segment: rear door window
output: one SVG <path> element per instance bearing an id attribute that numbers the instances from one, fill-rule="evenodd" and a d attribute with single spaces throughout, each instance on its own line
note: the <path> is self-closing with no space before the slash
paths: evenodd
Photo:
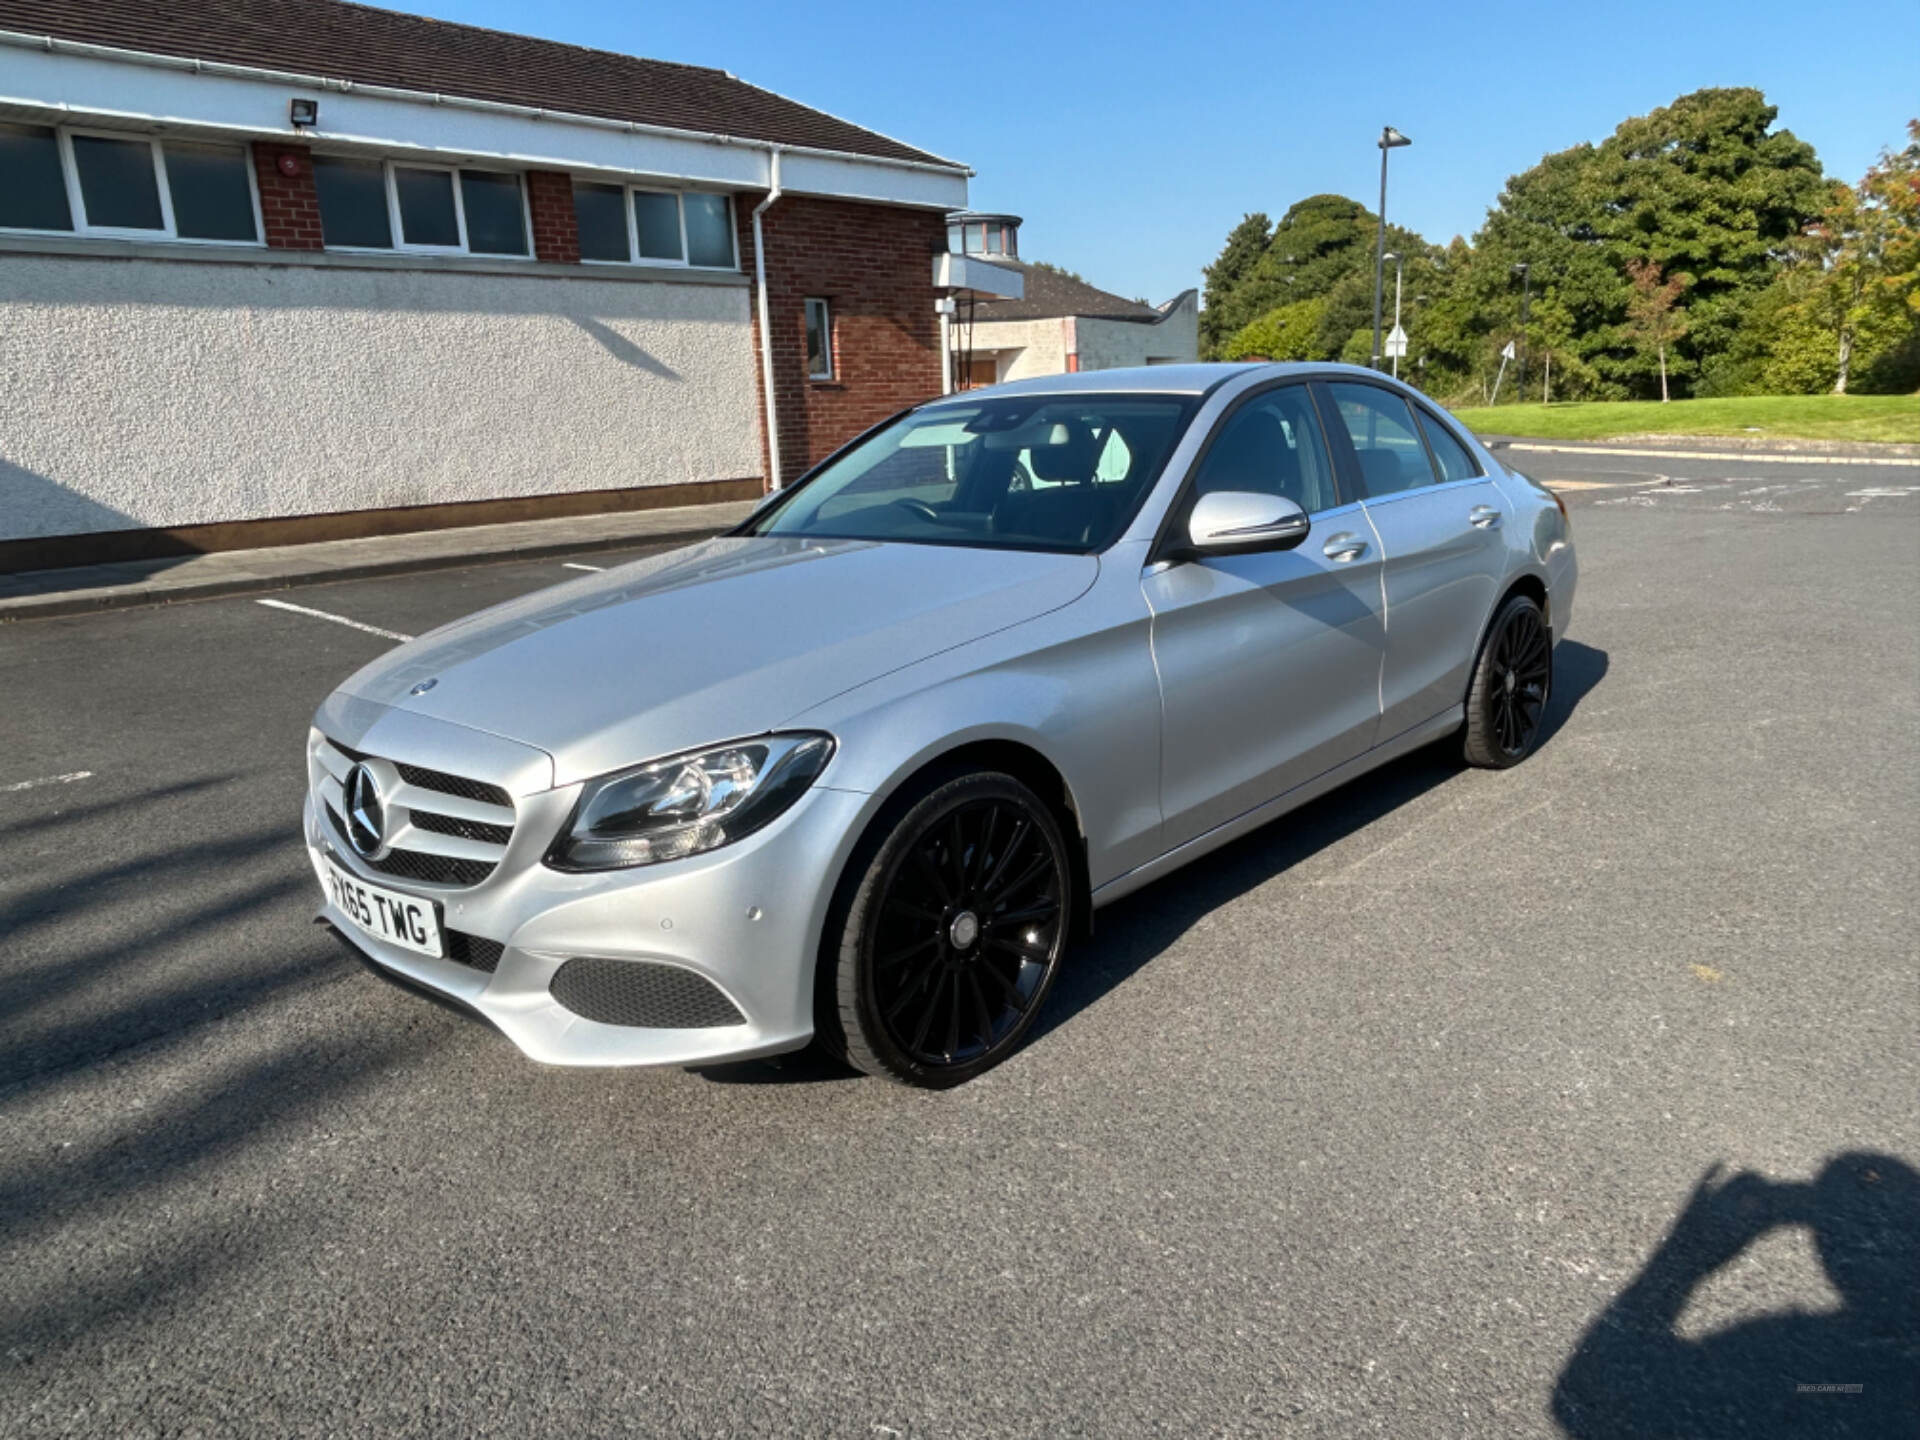
<path id="1" fill-rule="evenodd" d="M 1373 499 L 1435 483 L 1435 473 L 1406 401 L 1390 391 L 1372 385 L 1332 381 L 1326 385 L 1355 451 L 1366 496 Z"/>
<path id="2" fill-rule="evenodd" d="M 1474 478 L 1483 473 L 1470 453 L 1443 424 L 1424 411 L 1417 411 L 1417 418 L 1440 470 L 1443 481 L 1450 482 Z"/>

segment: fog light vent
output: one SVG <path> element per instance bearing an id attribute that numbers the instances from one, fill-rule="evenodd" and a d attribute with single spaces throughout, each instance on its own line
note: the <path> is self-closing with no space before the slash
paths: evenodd
<path id="1" fill-rule="evenodd" d="M 745 1024 L 745 1018 L 723 992 L 699 974 L 676 966 L 578 956 L 563 963 L 550 981 L 550 992 L 561 1005 L 584 1018 L 612 1025 L 668 1029 L 707 1028 Z"/>

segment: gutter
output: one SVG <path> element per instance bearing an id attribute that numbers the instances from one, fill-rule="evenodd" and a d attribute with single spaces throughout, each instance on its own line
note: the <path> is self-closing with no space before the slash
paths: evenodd
<path id="1" fill-rule="evenodd" d="M 771 146 L 769 150 L 769 191 L 750 213 L 755 254 L 755 268 L 762 376 L 769 464 L 768 493 L 781 489 L 782 476 L 774 377 L 774 361 L 767 288 L 762 216 L 782 194 L 780 174 L 781 146 Z"/>
<path id="2" fill-rule="evenodd" d="M 765 150 L 777 150 L 824 159 L 971 178 L 977 172 L 960 162 L 911 160 L 810 146 L 792 145 L 723 133 L 636 122 L 494 101 L 237 64 L 166 55 L 0 29 L 0 46 L 192 73 L 279 84 L 296 88 L 362 95 L 377 98 L 638 134 Z"/>

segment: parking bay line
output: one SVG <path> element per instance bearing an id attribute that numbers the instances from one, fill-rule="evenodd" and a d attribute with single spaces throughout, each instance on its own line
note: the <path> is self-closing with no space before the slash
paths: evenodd
<path id="1" fill-rule="evenodd" d="M 562 567 L 589 572 L 600 573 L 604 571 L 606 567 L 576 562 L 562 562 Z"/>
<path id="2" fill-rule="evenodd" d="M 94 772 L 84 770 L 75 772 L 0 785 L 0 793 L 16 793 L 50 785 L 63 785 L 91 778 Z"/>
<path id="3" fill-rule="evenodd" d="M 265 598 L 255 601 L 259 605 L 328 621 L 370 634 L 402 642 L 412 640 L 413 636 L 366 624 L 346 617 L 272 598 Z"/>

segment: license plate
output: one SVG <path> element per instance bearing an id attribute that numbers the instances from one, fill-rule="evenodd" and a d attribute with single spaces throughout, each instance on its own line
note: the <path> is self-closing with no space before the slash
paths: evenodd
<path id="1" fill-rule="evenodd" d="M 322 863 L 326 887 L 334 906 L 367 935 L 414 952 L 438 958 L 444 955 L 435 903 L 363 882 L 324 857 Z"/>

